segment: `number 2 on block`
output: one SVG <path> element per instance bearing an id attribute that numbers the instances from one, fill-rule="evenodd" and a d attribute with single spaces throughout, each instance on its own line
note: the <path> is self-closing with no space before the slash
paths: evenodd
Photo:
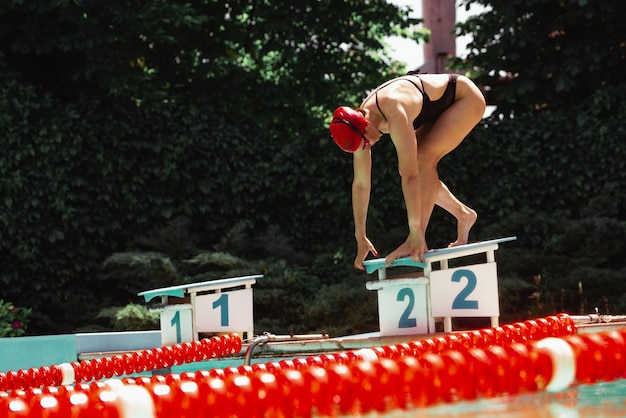
<path id="1" fill-rule="evenodd" d="M 473 292 L 476 287 L 477 281 L 476 275 L 470 270 L 465 270 L 463 269 L 455 271 L 451 278 L 452 282 L 461 283 L 461 278 L 465 277 L 467 280 L 466 286 L 462 289 L 454 300 L 452 305 L 452 309 L 478 309 L 478 300 L 467 300 L 468 296 Z"/>
<path id="2" fill-rule="evenodd" d="M 406 307 L 401 316 L 398 324 L 398 328 L 414 328 L 417 326 L 417 322 L 415 318 L 410 318 L 410 314 L 412 313 L 414 307 L 415 301 L 415 295 L 411 288 L 402 288 L 398 293 L 397 297 L 397 301 L 401 302 L 408 298 L 408 302 Z"/>

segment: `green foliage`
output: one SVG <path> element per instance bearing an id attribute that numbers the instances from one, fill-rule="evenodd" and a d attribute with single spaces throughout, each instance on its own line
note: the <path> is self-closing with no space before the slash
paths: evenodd
<path id="1" fill-rule="evenodd" d="M 305 318 L 308 324 L 317 324 L 317 328 L 322 327 L 330 336 L 341 336 L 375 331 L 379 331 L 377 292 L 366 290 L 363 281 L 347 278 L 338 283 L 327 285 L 317 290 L 314 300 L 305 307 Z"/>
<path id="2" fill-rule="evenodd" d="M 366 289 L 364 283 L 364 274 L 353 269 L 350 264 L 335 264 L 335 269 L 329 269 L 328 255 L 320 255 L 314 259 L 311 265 L 294 267 L 280 260 L 262 264 L 264 277 L 254 285 L 255 332 L 260 333 L 264 332 L 281 333 L 317 333 L 325 331 L 332 337 L 377 330 L 378 324 L 376 293 Z M 325 266 L 323 271 L 314 266 Z"/>
<path id="3" fill-rule="evenodd" d="M 497 253 L 499 275 L 505 279 L 501 286 L 503 315 L 520 319 L 533 313 L 553 313 L 563 311 L 578 314 L 583 310 L 593 311 L 597 306 L 601 313 L 623 311 L 626 288 L 622 287 L 626 249 L 622 238 L 626 232 L 626 193 L 620 185 L 626 183 L 624 164 L 626 157 L 623 121 L 626 110 L 619 97 L 626 93 L 626 84 L 622 83 L 611 88 L 599 88 L 586 102 L 567 108 L 528 113 L 506 121 L 494 116 L 486 120 L 461 147 L 442 162 L 441 175 L 453 189 L 463 190 L 468 196 L 468 201 L 479 212 L 479 220 L 473 232 L 474 239 L 484 239 L 502 236 L 517 235 L 518 241 L 503 246 Z M 536 287 L 532 279 L 538 275 L 542 276 L 542 290 Z M 521 283 L 528 284 L 507 289 L 507 283 Z M 539 291 L 541 300 L 527 298 Z M 580 281 L 584 290 L 582 295 L 577 294 Z M 462 161 L 472 161 L 466 167 Z"/>
<path id="4" fill-rule="evenodd" d="M 199 271 L 206 270 L 209 265 L 213 269 L 233 270 L 244 267 L 244 262 L 240 259 L 229 254 L 219 252 L 215 253 L 201 253 L 187 260 L 182 260 L 182 263 L 186 265 L 190 269 Z"/>
<path id="5" fill-rule="evenodd" d="M 274 243 L 277 236 L 288 236 L 295 247 L 319 250 L 349 230 L 349 200 L 345 193 L 350 162 L 330 144 L 324 122 L 337 102 L 354 102 L 369 87 L 402 68 L 382 64 L 389 60 L 383 49 L 383 37 L 391 34 L 421 39 L 407 13 L 381 0 L 369 2 L 267 1 L 116 2 L 8 1 L 0 5 L 0 91 L 0 127 L 3 149 L 0 164 L 2 206 L 0 256 L 4 268 L 0 278 L 8 296 L 37 310 L 36 332 L 68 332 L 77 319 L 96 314 L 101 304 L 141 285 L 132 281 L 111 287 L 114 293 L 93 297 L 94 289 L 103 289 L 96 279 L 98 266 L 112 254 L 139 251 L 161 252 L 158 248 L 146 249 L 144 243 L 162 238 L 148 235 L 178 219 L 186 219 L 194 233 L 190 242 L 180 242 L 179 251 L 193 253 L 194 248 L 212 248 L 237 224 L 247 224 L 253 237 Z M 321 217 L 317 214 L 333 212 L 337 216 Z"/>
<path id="6" fill-rule="evenodd" d="M 123 307 L 109 307 L 101 310 L 98 317 L 108 320 L 115 331 L 135 331 L 159 329 L 160 314 L 158 312 L 149 310 L 146 306 L 131 303 Z"/>
<path id="7" fill-rule="evenodd" d="M 623 262 L 626 249 L 620 237 L 625 233 L 626 195 L 621 185 L 626 182 L 624 167 L 626 152 L 623 122 L 626 110 L 621 98 L 626 92 L 623 74 L 626 69 L 624 54 L 625 35 L 623 18 L 624 3 L 617 1 L 585 1 L 566 3 L 548 0 L 514 1 L 467 1 L 487 6 L 487 12 L 459 25 L 458 34 L 471 34 L 470 53 L 465 60 L 456 60 L 456 68 L 469 69 L 479 83 L 486 87 L 488 98 L 498 108 L 442 166 L 443 177 L 460 190 L 473 192 L 469 200 L 480 213 L 474 237 L 517 235 L 518 240 L 511 249 L 500 249 L 498 256 L 504 316 L 515 319 L 555 312 L 586 313 L 597 309 L 602 313 L 624 312 Z"/>
<path id="8" fill-rule="evenodd" d="M 465 0 L 464 5 L 478 4 L 487 8 L 486 12 L 469 19 L 458 27 L 457 34 L 471 36 L 472 41 L 468 45 L 469 53 L 465 60 L 457 60 L 456 68 L 462 71 L 469 69 L 481 85 L 490 87 L 488 94 L 489 100 L 498 105 L 498 112 L 507 115 L 512 111 L 523 112 L 546 106 L 555 109 L 585 100 L 600 86 L 613 86 L 622 82 L 626 60 L 626 26 L 623 17 L 626 12 L 626 4 L 619 0 L 587 0 L 575 1 L 547 0 Z"/>
<path id="9" fill-rule="evenodd" d="M 109 303 L 122 299 L 132 298 L 138 293 L 145 290 L 175 285 L 181 281 L 176 267 L 170 258 L 160 253 L 142 252 L 126 252 L 114 254 L 105 260 L 98 275 L 98 279 L 102 290 L 106 290 L 105 295 L 112 298 Z"/>
<path id="10" fill-rule="evenodd" d="M 25 334 L 32 310 L 29 308 L 20 308 L 16 307 L 11 303 L 0 299 L 0 338 L 21 336 Z"/>
<path id="11" fill-rule="evenodd" d="M 338 334 L 376 327 L 374 293 L 364 290 L 363 274 L 351 268 L 355 249 L 350 205 L 351 158 L 332 145 L 325 124 L 336 105 L 358 103 L 368 89 L 405 70 L 386 56 L 383 37 L 391 34 L 423 39 L 406 12 L 382 1 L 225 1 L 115 2 L 48 0 L 6 1 L 0 7 L 0 178 L 0 280 L 3 296 L 33 310 L 29 333 L 67 332 L 96 321 L 101 308 L 137 302 L 137 291 L 173 284 L 262 272 L 266 275 L 255 290 L 256 328 L 274 332 L 335 330 Z M 586 307 L 626 308 L 626 291 L 613 281 L 623 273 L 624 197 L 624 82 L 622 3 L 617 0 L 563 4 L 553 1 L 525 0 L 521 2 L 490 1 L 491 11 L 458 29 L 474 35 L 473 51 L 465 62 L 498 103 L 500 109 L 470 134 L 467 140 L 440 164 L 441 179 L 480 213 L 472 240 L 518 234 L 514 249 L 500 249 L 499 270 L 513 305 L 526 301 L 536 275 L 543 277 L 544 295 L 554 294 L 555 308 L 579 311 L 578 280 L 583 282 Z M 405 237 L 405 218 L 394 148 L 389 140 L 377 145 L 368 231 L 382 254 L 392 250 Z M 429 246 L 444 246 L 455 237 L 455 225 L 443 211 L 436 211 L 428 227 Z M 517 75 L 507 83 L 497 83 L 502 74 Z M 515 316 L 529 310 L 510 306 Z"/>
<path id="12" fill-rule="evenodd" d="M 497 115 L 485 120 L 459 148 L 442 162 L 441 174 L 444 179 L 450 179 L 451 186 L 464 190 L 475 190 L 470 202 L 478 205 L 482 212 L 499 219 L 527 209 L 541 215 L 557 214 L 575 219 L 590 216 L 606 216 L 619 219 L 624 217 L 626 198 L 620 185 L 626 180 L 625 169 L 626 147 L 622 139 L 626 132 L 622 123 L 626 110 L 619 96 L 626 93 L 626 83 L 611 87 L 599 87 L 587 102 L 568 108 L 524 114 L 510 120 L 500 120 Z M 471 161 L 467 166 L 461 165 L 461 161 Z"/>

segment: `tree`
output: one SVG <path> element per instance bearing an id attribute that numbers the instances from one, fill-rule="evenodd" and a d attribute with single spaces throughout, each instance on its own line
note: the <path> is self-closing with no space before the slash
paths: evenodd
<path id="1" fill-rule="evenodd" d="M 486 12 L 469 19 L 458 26 L 457 34 L 472 36 L 467 58 L 456 63 L 457 68 L 470 69 L 479 83 L 487 88 L 489 101 L 498 105 L 498 113 L 523 112 L 545 107 L 556 109 L 586 100 L 598 88 L 622 83 L 626 59 L 626 23 L 622 17 L 626 12 L 626 4 L 618 0 L 580 0 L 576 1 L 542 0 L 470 0 L 462 2 L 468 9 L 470 4 L 476 3 L 487 7 Z"/>
<path id="2" fill-rule="evenodd" d="M 546 312 L 546 308 L 575 313 L 586 313 L 598 307 L 601 313 L 623 312 L 626 289 L 621 284 L 625 249 L 621 238 L 626 232 L 626 194 L 621 186 L 626 180 L 623 162 L 626 158 L 623 121 L 626 113 L 622 98 L 626 91 L 623 75 L 626 71 L 626 29 L 622 18 L 626 5 L 619 1 L 581 1 L 565 2 L 549 0 L 495 1 L 470 0 L 463 4 L 480 3 L 488 10 L 458 26 L 458 34 L 472 34 L 468 58 L 454 62 L 456 69 L 467 69 L 487 92 L 490 103 L 498 107 L 474 132 L 474 141 L 465 144 L 443 165 L 459 183 L 462 190 L 472 190 L 482 223 L 475 231 L 486 235 L 506 233 L 519 236 L 517 248 L 500 254 L 499 272 L 513 283 L 527 282 L 526 292 L 543 295 L 534 302 L 525 295 L 516 300 L 526 300 L 526 305 L 513 307 L 519 316 Z M 464 167 L 460 161 L 471 161 L 471 167 Z"/>
<path id="3" fill-rule="evenodd" d="M 113 253 L 133 248 L 138 239 L 180 217 L 190 220 L 194 234 L 185 237 L 199 247 L 210 248 L 239 223 L 250 222 L 250 236 L 259 236 L 276 225 L 298 248 L 318 249 L 349 232 L 349 195 L 345 189 L 350 161 L 331 145 L 325 123 L 336 104 L 352 104 L 370 87 L 402 68 L 387 59 L 382 38 L 393 33 L 420 39 L 422 34 L 410 31 L 415 22 L 405 12 L 381 0 L 369 1 L 169 1 L 139 0 L 127 1 L 9 0 L 0 4 L 0 129 L 3 152 L 0 158 L 1 193 L 0 282 L 13 302 L 34 308 L 32 331 L 65 331 L 89 315 L 82 310 L 98 303 L 93 284 L 101 263 Z"/>

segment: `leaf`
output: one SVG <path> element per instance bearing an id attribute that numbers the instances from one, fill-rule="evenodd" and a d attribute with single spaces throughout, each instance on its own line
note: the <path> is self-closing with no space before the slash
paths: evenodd
<path id="1" fill-rule="evenodd" d="M 50 243 L 54 243 L 56 242 L 64 239 L 64 235 L 63 232 L 57 229 L 53 229 L 50 233 L 49 232 L 48 239 Z"/>

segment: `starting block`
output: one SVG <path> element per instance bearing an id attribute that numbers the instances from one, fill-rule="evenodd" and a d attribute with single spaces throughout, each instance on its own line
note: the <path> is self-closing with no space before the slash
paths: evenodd
<path id="1" fill-rule="evenodd" d="M 254 337 L 253 315 L 253 297 L 252 286 L 262 275 L 248 276 L 215 280 L 188 284 L 146 291 L 138 293 L 148 302 L 157 297 L 161 298 L 160 316 L 162 345 L 170 345 L 199 339 L 199 333 L 246 332 L 248 340 Z M 168 298 L 175 298 L 171 302 Z"/>
<path id="2" fill-rule="evenodd" d="M 455 247 L 430 250 L 424 256 L 424 262 L 417 262 L 408 257 L 397 259 L 388 266 L 383 258 L 364 261 L 367 273 L 378 272 L 378 280 L 366 283 L 367 290 L 376 290 L 378 294 L 380 331 L 382 336 L 435 333 L 435 318 L 443 318 L 444 332 L 452 332 L 452 317 L 490 317 L 492 327 L 498 326 L 499 306 L 497 272 L 495 253 L 501 243 L 515 240 L 516 236 L 498 239 L 478 242 Z M 481 254 L 486 254 L 486 263 L 449 268 L 449 260 Z M 387 278 L 387 269 L 396 267 L 416 267 L 418 274 L 410 273 L 392 278 Z"/>

